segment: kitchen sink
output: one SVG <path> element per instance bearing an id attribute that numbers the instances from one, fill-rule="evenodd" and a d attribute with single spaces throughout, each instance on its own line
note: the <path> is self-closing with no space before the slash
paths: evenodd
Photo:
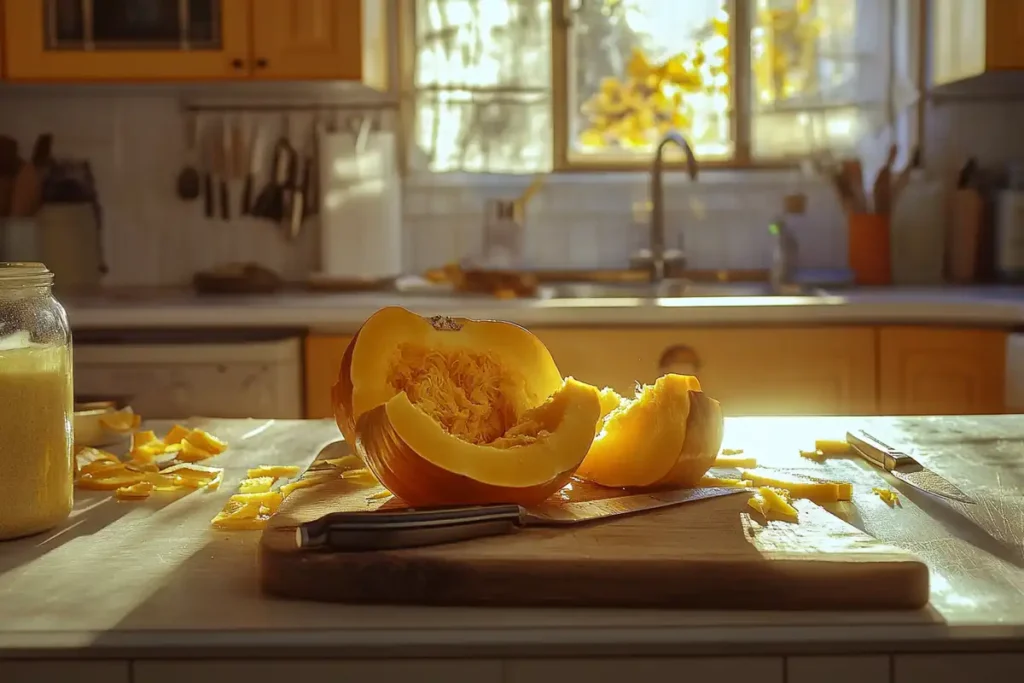
<path id="1" fill-rule="evenodd" d="M 823 293 L 815 288 L 796 285 L 785 285 L 776 292 L 768 282 L 701 283 L 679 280 L 668 280 L 661 283 L 648 283 L 642 282 L 622 283 L 573 282 L 546 284 L 538 288 L 537 297 L 543 299 L 628 298 L 640 298 L 644 299 L 682 297 L 745 297 L 778 295 L 787 296 L 814 296 Z"/>

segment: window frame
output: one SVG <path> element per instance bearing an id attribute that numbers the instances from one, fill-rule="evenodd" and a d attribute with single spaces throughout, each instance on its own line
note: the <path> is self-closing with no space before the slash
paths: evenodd
<path id="1" fill-rule="evenodd" d="M 569 47 L 571 26 L 572 0 L 549 0 L 551 4 L 551 33 L 550 56 L 551 63 L 552 173 L 633 172 L 647 170 L 651 158 L 638 154 L 635 159 L 617 158 L 572 158 L 570 135 Z M 727 0 L 730 19 L 730 44 L 734 60 L 734 72 L 730 81 L 732 111 L 730 115 L 734 149 L 730 159 L 700 159 L 702 168 L 728 170 L 766 171 L 792 169 L 804 159 L 803 155 L 755 159 L 751 154 L 752 104 L 750 42 L 736 40 L 737 36 L 750 34 L 751 16 L 749 0 Z M 417 90 L 415 86 L 416 34 L 416 0 L 398 0 L 400 7 L 398 15 L 399 74 L 400 168 L 409 172 L 408 146 L 415 138 L 415 111 Z M 925 84 L 928 7 L 926 0 L 907 0 L 910 70 L 920 90 Z M 925 99 L 923 92 L 906 116 L 907 140 L 899 140 L 901 150 L 916 149 L 923 159 L 922 134 L 924 129 Z M 664 163 L 665 168 L 677 170 L 685 168 L 685 161 L 680 154 L 668 151 Z"/>

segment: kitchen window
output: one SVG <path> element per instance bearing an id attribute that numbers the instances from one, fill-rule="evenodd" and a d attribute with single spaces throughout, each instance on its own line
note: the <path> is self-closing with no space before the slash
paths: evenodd
<path id="1" fill-rule="evenodd" d="M 414 46 L 406 65 L 403 91 L 412 171 L 507 173 L 585 170 L 627 170 L 646 166 L 661 135 L 671 127 L 683 131 L 704 165 L 745 168 L 786 165 L 815 154 L 850 150 L 859 139 L 893 132 L 903 145 L 916 134 L 919 115 L 917 108 L 919 2 L 915 0 L 407 0 L 406 44 Z"/>

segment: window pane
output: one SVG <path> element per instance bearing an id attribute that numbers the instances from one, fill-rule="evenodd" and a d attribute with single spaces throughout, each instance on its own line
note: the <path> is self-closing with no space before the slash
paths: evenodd
<path id="1" fill-rule="evenodd" d="M 570 155 L 577 158 L 647 158 L 665 131 L 676 128 L 687 136 L 698 158 L 719 158 L 731 155 L 729 22 L 725 0 L 586 0 L 574 15 L 570 35 Z"/>
<path id="2" fill-rule="evenodd" d="M 416 99 L 416 148 L 412 151 L 410 163 L 413 169 L 436 171 L 457 171 L 511 173 L 530 173 L 550 168 L 551 119 L 549 102 L 546 96 L 504 96 L 484 95 L 467 91 L 441 91 L 437 92 L 421 92 Z"/>
<path id="3" fill-rule="evenodd" d="M 410 155 L 414 167 L 435 171 L 533 172 L 551 168 L 550 68 L 551 0 L 416 0 L 415 146 Z"/>
<path id="4" fill-rule="evenodd" d="M 866 109 L 879 106 L 885 97 L 885 83 L 872 77 L 872 72 L 885 73 L 887 21 L 878 22 L 888 3 L 877 0 L 747 0 L 752 10 L 751 52 L 753 117 L 752 122 L 752 152 L 757 157 L 781 157 L 850 147 L 862 133 L 863 114 Z M 880 44 L 868 45 L 863 39 L 869 35 Z"/>

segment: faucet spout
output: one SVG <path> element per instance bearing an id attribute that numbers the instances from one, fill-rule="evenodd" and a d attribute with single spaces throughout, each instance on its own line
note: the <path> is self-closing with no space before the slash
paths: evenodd
<path id="1" fill-rule="evenodd" d="M 669 131 L 663 138 L 657 147 L 651 172 L 650 186 L 651 204 L 650 229 L 650 244 L 652 280 L 659 283 L 665 278 L 665 229 L 663 187 L 662 178 L 664 149 L 672 143 L 685 152 L 688 175 L 692 181 L 696 181 L 698 176 L 698 162 L 688 142 L 683 135 L 676 131 Z"/>

